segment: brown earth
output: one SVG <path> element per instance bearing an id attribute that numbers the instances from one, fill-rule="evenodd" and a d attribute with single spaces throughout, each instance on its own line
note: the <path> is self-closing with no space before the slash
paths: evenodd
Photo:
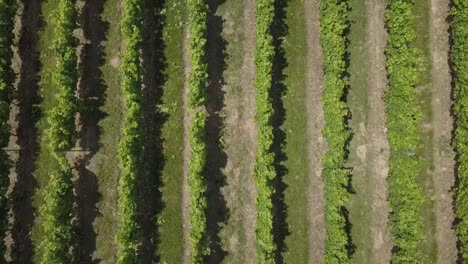
<path id="1" fill-rule="evenodd" d="M 101 132 L 99 122 L 105 116 L 99 108 L 103 105 L 105 85 L 102 80 L 102 73 L 100 68 L 103 62 L 103 51 L 101 43 L 105 40 L 107 25 L 100 19 L 105 0 L 78 2 L 80 13 L 81 27 L 79 32 L 80 46 L 78 50 L 79 58 L 79 80 L 77 94 L 80 106 L 77 121 L 77 128 L 78 140 L 76 150 L 68 156 L 73 156 L 75 178 L 74 178 L 75 210 L 75 217 L 73 221 L 74 228 L 73 263 L 91 263 L 96 246 L 96 235 L 93 224 L 98 214 L 97 203 L 100 198 L 96 173 L 90 161 L 99 149 L 99 140 Z"/>
<path id="2" fill-rule="evenodd" d="M 436 234 L 438 263 L 455 263 L 457 259 L 456 243 L 457 239 L 452 226 L 454 219 L 454 214 L 452 204 L 452 196 L 450 191 L 455 181 L 454 167 L 455 165 L 454 159 L 455 155 L 451 146 L 451 138 L 453 127 L 453 120 L 450 112 L 452 104 L 451 97 L 451 79 L 448 62 L 449 46 L 448 26 L 447 18 L 449 14 L 449 0 L 431 0 L 430 21 L 430 48 L 432 59 L 432 107 L 433 149 L 434 167 L 433 174 L 435 200 L 436 228 Z"/>
<path id="3" fill-rule="evenodd" d="M 385 66 L 386 62 L 384 52 L 387 36 L 384 23 L 384 14 L 387 3 L 383 0 L 368 0 L 366 3 L 367 7 L 368 27 L 367 25 L 368 49 L 368 96 L 369 108 L 368 121 L 366 129 L 366 136 L 369 140 L 368 147 L 368 153 L 369 171 L 371 175 L 372 219 L 371 229 L 372 243 L 372 248 L 371 259 L 372 263 L 389 263 L 391 259 L 392 240 L 388 227 L 388 223 L 389 209 L 387 201 L 388 193 L 388 186 L 386 180 L 389 168 L 388 162 L 389 158 L 389 147 L 386 136 L 386 122 L 385 105 L 383 99 L 383 95 L 387 85 L 386 70 Z"/>
<path id="4" fill-rule="evenodd" d="M 182 206 L 183 237 L 184 244 L 182 245 L 184 249 L 183 264 L 190 264 L 190 252 L 191 250 L 189 238 L 190 230 L 190 208 L 188 179 L 190 154 L 189 129 L 191 122 L 191 112 L 188 106 L 188 95 L 189 91 L 188 82 L 191 69 L 191 64 L 189 56 L 189 47 L 188 47 L 190 36 L 188 30 L 188 26 L 185 29 L 183 44 L 183 53 L 185 78 L 183 98 L 184 119 L 183 120 L 184 125 L 183 154 L 184 158 L 183 167 Z"/>
<path id="5" fill-rule="evenodd" d="M 324 192 L 324 188 L 321 176 L 322 172 L 322 158 L 326 150 L 326 142 L 322 134 L 325 123 L 321 100 L 321 95 L 323 87 L 323 73 L 322 68 L 323 60 L 320 43 L 319 0 L 307 0 L 304 4 L 306 21 L 308 53 L 307 56 L 308 60 L 306 97 L 308 117 L 307 121 L 309 142 L 308 150 L 309 154 L 309 170 L 310 184 L 308 189 L 309 225 L 309 241 L 310 245 L 309 250 L 309 263 L 323 263 L 323 259 L 325 248 L 325 226 L 324 213 L 325 207 Z"/>
<path id="6" fill-rule="evenodd" d="M 38 34 L 41 24 L 41 14 L 40 1 L 22 1 L 22 10 L 20 7 L 20 26 L 18 37 L 18 47 L 14 64 L 15 71 L 18 75 L 17 84 L 17 102 L 15 107 L 16 111 L 15 121 L 12 127 L 16 136 L 15 148 L 20 150 L 17 153 L 17 161 L 14 173 L 14 181 L 11 196 L 11 216 L 12 220 L 11 231 L 11 235 L 12 243 L 9 248 L 10 260 L 14 263 L 31 263 L 33 256 L 33 246 L 30 236 L 32 224 L 34 220 L 34 210 L 32 204 L 32 195 L 35 182 L 33 173 L 35 169 L 35 162 L 39 146 L 37 142 L 37 129 L 36 124 L 39 117 L 39 110 L 38 106 L 39 100 L 38 74 L 40 69 L 39 56 L 37 49 L 38 39 Z"/>

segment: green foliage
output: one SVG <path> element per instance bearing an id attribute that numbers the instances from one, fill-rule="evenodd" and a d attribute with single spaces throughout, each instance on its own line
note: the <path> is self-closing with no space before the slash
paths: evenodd
<path id="1" fill-rule="evenodd" d="M 190 225 L 191 229 L 190 234 L 190 242 L 192 246 L 191 257 L 193 263 L 202 263 L 203 256 L 209 254 L 208 241 L 205 234 L 206 230 L 206 218 L 205 213 L 207 202 L 205 194 L 206 192 L 206 182 L 203 176 L 203 172 L 206 162 L 205 126 L 206 121 L 206 117 L 205 113 L 201 111 L 197 111 L 194 115 L 190 129 L 190 140 L 191 156 L 189 164 L 189 168 L 188 183 L 190 187 Z"/>
<path id="2" fill-rule="evenodd" d="M 258 126 L 258 144 L 254 170 L 254 179 L 256 183 L 257 191 L 257 197 L 256 204 L 258 213 L 257 214 L 256 236 L 257 256 L 259 263 L 273 263 L 276 246 L 273 239 L 273 232 L 272 197 L 274 190 L 271 185 L 271 181 L 275 178 L 276 174 L 273 164 L 274 160 L 274 155 L 271 151 L 271 147 L 273 142 L 273 134 L 271 122 L 274 109 L 273 109 L 270 96 L 270 91 L 272 84 L 272 72 L 274 53 L 273 39 L 270 30 L 274 17 L 274 0 L 260 0 L 256 2 L 255 16 L 256 18 L 256 42 L 254 58 L 257 69 L 254 84 L 257 92 L 256 105 L 256 119 Z"/>
<path id="3" fill-rule="evenodd" d="M 206 144 L 205 137 L 206 113 L 203 109 L 205 101 L 205 88 L 207 77 L 206 48 L 206 37 L 207 25 L 206 23 L 208 8 L 203 0 L 188 0 L 189 22 L 190 38 L 189 47 L 192 70 L 189 80 L 189 106 L 193 112 L 192 121 L 189 132 L 191 153 L 189 164 L 188 182 L 190 189 L 190 224 L 191 262 L 194 263 L 203 263 L 203 257 L 209 254 L 209 243 L 206 234 L 206 217 L 205 213 L 207 205 L 206 192 L 206 182 L 203 173 L 206 163 Z"/>
<path id="4" fill-rule="evenodd" d="M 189 17 L 190 42 L 189 47 L 192 70 L 189 81 L 189 105 L 193 108 L 203 106 L 205 102 L 205 88 L 207 77 L 206 48 L 207 38 L 206 40 L 207 28 L 206 22 L 208 7 L 202 0 L 188 0 L 187 4 L 190 16 Z"/>
<path id="5" fill-rule="evenodd" d="M 13 33 L 14 19 L 16 8 L 16 1 L 12 0 L 0 1 L 0 30 L 2 33 L 0 36 L 0 120 L 1 124 L 0 129 L 0 145 L 3 147 L 8 144 L 9 136 L 9 127 L 7 123 L 9 116 L 9 109 L 12 97 L 13 89 L 13 82 L 14 78 L 11 66 L 13 52 L 11 48 L 14 36 Z"/>
<path id="6" fill-rule="evenodd" d="M 386 23 L 389 33 L 386 51 L 389 88 L 385 99 L 386 103 L 388 138 L 390 147 L 389 190 L 389 201 L 392 212 L 390 219 L 390 228 L 397 248 L 392 257 L 392 263 L 423 263 L 423 256 L 418 249 L 424 238 L 423 224 L 420 212 L 424 199 L 421 187 L 417 184 L 416 179 L 421 169 L 421 159 L 418 154 L 421 145 L 419 125 L 422 115 L 417 99 L 417 93 L 415 86 L 419 77 L 417 66 L 420 51 L 410 46 L 415 37 L 413 6 L 413 0 L 390 0 L 386 15 Z"/>
<path id="7" fill-rule="evenodd" d="M 142 38 L 142 34 L 141 30 L 143 21 L 142 5 L 140 0 L 126 0 L 122 2 L 122 15 L 121 30 L 124 41 L 124 50 L 121 56 L 122 62 L 120 67 L 121 81 L 121 88 L 124 99 L 124 116 L 123 125 L 121 129 L 122 133 L 118 148 L 118 153 L 119 165 L 122 172 L 118 185 L 119 197 L 118 204 L 120 216 L 120 221 L 117 236 L 117 241 L 119 249 L 118 254 L 118 263 L 137 263 L 137 249 L 141 242 L 141 235 L 138 223 L 138 207 L 137 203 L 138 197 L 139 164 L 141 151 L 141 135 L 140 122 L 142 94 L 141 96 L 142 81 L 141 77 L 142 71 L 140 63 L 140 51 Z"/>
<path id="8" fill-rule="evenodd" d="M 47 121 L 48 127 L 46 131 L 47 146 L 58 164 L 58 168 L 50 172 L 50 178 L 44 190 L 44 203 L 40 208 L 40 212 L 45 238 L 41 243 L 42 255 L 41 263 L 66 263 L 70 261 L 69 251 L 72 237 L 72 227 L 71 223 L 73 206 L 72 197 L 71 167 L 64 152 L 73 147 L 74 141 L 76 102 L 74 94 L 77 83 L 77 59 L 76 50 L 78 42 L 72 33 L 76 27 L 77 15 L 75 8 L 75 1 L 61 0 L 54 14 L 55 26 L 53 44 L 53 50 L 57 60 L 56 66 L 52 74 L 53 85 L 56 91 L 56 105 L 49 111 Z"/>
<path id="9" fill-rule="evenodd" d="M 71 177 L 72 175 L 71 168 L 63 152 L 60 154 L 54 155 L 59 164 L 59 168 L 50 172 L 50 178 L 43 192 L 45 203 L 41 206 L 40 211 L 42 218 L 42 226 L 44 230 L 45 238 L 41 244 L 42 256 L 41 263 L 66 263 L 70 262 L 69 249 L 71 245 L 72 233 L 72 227 L 71 223 L 73 203 L 72 202 L 72 186 Z"/>
<path id="10" fill-rule="evenodd" d="M 456 204 L 455 209 L 457 217 L 459 221 L 456 228 L 460 244 L 460 252 L 463 263 L 468 262 L 468 110 L 468 17 L 468 1 L 464 0 L 454 0 L 453 6 L 451 11 L 452 19 L 452 24 L 451 31 L 453 42 L 451 49 L 451 60 L 455 76 L 454 81 L 454 94 L 455 104 L 453 109 L 456 119 L 456 126 L 454 142 L 458 156 L 457 157 L 458 164 L 457 171 L 459 182 L 456 192 Z"/>
<path id="11" fill-rule="evenodd" d="M 323 105 L 325 121 L 324 136 L 327 140 L 328 148 L 323 160 L 323 168 L 324 190 L 326 203 L 325 212 L 326 233 L 325 250 L 325 263 L 349 263 L 348 248 L 348 235 L 345 230 L 346 220 L 343 210 L 346 203 L 349 199 L 349 194 L 347 190 L 351 170 L 345 167 L 347 143 L 350 137 L 350 132 L 347 126 L 346 121 L 349 111 L 343 98 L 347 84 L 347 79 L 343 76 L 346 70 L 345 56 L 346 52 L 346 34 L 348 10 L 348 2 L 344 0 L 325 0 L 320 2 L 320 38 L 324 61 L 324 88 L 321 100 Z"/>
<path id="12" fill-rule="evenodd" d="M 6 231 L 8 227 L 7 211 L 8 212 L 6 196 L 9 184 L 9 174 L 12 163 L 9 156 L 3 148 L 7 147 L 9 141 L 10 131 L 8 123 L 10 112 L 10 106 L 13 90 L 14 77 L 11 67 L 11 62 L 13 54 L 11 47 L 13 42 L 14 35 L 13 34 L 14 19 L 16 8 L 16 1 L 12 0 L 4 0 L 0 2 L 0 89 L 0 171 L 0 235 L 1 233 L 0 239 L 3 240 Z M 3 256 L 5 251 L 4 243 L 0 243 L 0 255 Z M 0 257 L 0 262 L 2 262 L 3 257 Z"/>

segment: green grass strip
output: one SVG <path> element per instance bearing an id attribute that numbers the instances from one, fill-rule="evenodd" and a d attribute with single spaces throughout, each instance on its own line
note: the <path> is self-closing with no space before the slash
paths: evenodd
<path id="1" fill-rule="evenodd" d="M 303 0 L 290 0 L 286 9 L 286 23 L 288 27 L 288 31 L 283 43 L 287 65 L 284 70 L 286 91 L 282 98 L 286 112 L 286 117 L 281 130 L 285 131 L 286 141 L 285 152 L 287 159 L 284 163 L 287 172 L 284 178 L 284 182 L 287 186 L 285 193 L 285 200 L 287 207 L 287 221 L 289 234 L 285 239 L 287 251 L 284 255 L 284 263 L 307 263 L 309 259 L 309 238 L 308 234 L 310 226 L 308 217 L 309 213 L 308 200 L 310 182 L 309 175 L 309 164 L 307 123 L 308 117 L 306 96 L 307 88 L 306 84 L 307 80 L 308 64 L 306 55 L 309 51 L 307 43 L 307 29 L 305 25 L 306 17 Z"/>
<path id="2" fill-rule="evenodd" d="M 452 21 L 451 32 L 452 36 L 451 59 L 455 76 L 454 81 L 454 91 L 453 95 L 455 100 L 454 110 L 455 118 L 455 136 L 454 141 L 456 150 L 458 155 L 457 158 L 458 163 L 457 172 L 459 183 L 456 192 L 456 204 L 455 209 L 458 220 L 456 231 L 458 235 L 460 255 L 463 263 L 468 263 L 468 0 L 454 0 L 453 6 L 451 11 Z"/>
<path id="3" fill-rule="evenodd" d="M 390 147 L 389 174 L 389 200 L 392 211 L 390 218 L 390 229 L 393 236 L 396 249 L 393 253 L 392 263 L 423 263 L 423 256 L 419 249 L 424 237 L 424 229 L 420 211 L 424 201 L 424 197 L 421 186 L 419 186 L 416 180 L 421 169 L 421 158 L 418 154 L 421 147 L 420 130 L 419 125 L 422 115 L 415 86 L 420 77 L 417 68 L 420 51 L 411 46 L 415 38 L 413 6 L 413 0 L 390 0 L 386 15 L 386 23 L 389 33 L 386 51 L 389 88 L 385 97 L 387 117 L 388 138 Z"/>
<path id="4" fill-rule="evenodd" d="M 163 179 L 162 190 L 162 196 L 164 207 L 162 212 L 158 217 L 158 223 L 160 238 L 160 242 L 157 249 L 161 263 L 182 263 L 183 259 L 183 238 L 182 197 L 183 191 L 181 187 L 183 184 L 183 162 L 184 158 L 182 154 L 183 148 L 184 126 L 182 122 L 184 113 L 184 108 L 182 107 L 185 76 L 184 75 L 183 45 L 184 33 L 187 18 L 185 2 L 177 0 L 168 0 L 165 4 L 164 14 L 165 20 L 163 29 L 167 67 L 165 71 L 167 78 L 164 87 L 163 102 L 161 109 L 167 112 L 168 120 L 164 123 L 163 134 L 164 168 L 162 173 Z"/>
<path id="5" fill-rule="evenodd" d="M 325 212 L 326 233 L 325 248 L 325 263 L 349 263 L 348 248 L 348 235 L 345 229 L 346 225 L 346 220 L 343 210 L 349 198 L 347 187 L 349 183 L 350 169 L 345 167 L 347 142 L 351 136 L 346 121 L 349 112 L 343 97 L 345 92 L 347 79 L 343 76 L 346 70 L 345 54 L 346 50 L 346 37 L 345 33 L 347 26 L 348 2 L 339 0 L 322 0 L 320 4 L 320 20 L 321 24 L 320 33 L 321 44 L 324 60 L 324 88 L 321 99 L 323 104 L 325 121 L 324 136 L 327 140 L 328 148 L 323 160 L 323 169 L 324 191 L 326 203 Z"/>
<path id="6" fill-rule="evenodd" d="M 257 193 L 256 205 L 258 211 L 257 216 L 256 237 L 257 257 L 259 263 L 273 263 L 276 246 L 274 242 L 273 234 L 272 196 L 274 192 L 270 182 L 275 178 L 276 174 L 273 164 L 274 160 L 274 153 L 270 152 L 273 141 L 273 131 L 271 123 L 274 109 L 271 102 L 270 91 L 272 84 L 272 74 L 273 60 L 275 52 L 273 44 L 273 39 L 270 30 L 274 17 L 274 0 L 257 0 L 255 9 L 256 31 L 256 41 L 254 55 L 254 60 L 256 67 L 256 74 L 254 84 L 257 92 L 256 103 L 256 119 L 258 126 L 258 145 L 254 169 L 254 179 L 256 183 Z"/>
<path id="7" fill-rule="evenodd" d="M 71 245 L 72 233 L 72 227 L 71 223 L 73 206 L 72 191 L 73 187 L 71 179 L 72 175 L 71 166 L 66 157 L 65 151 L 70 150 L 74 144 L 76 103 L 75 92 L 77 84 L 77 60 L 76 49 L 79 41 L 72 35 L 77 26 L 77 12 L 75 8 L 75 1 L 60 0 L 54 14 L 55 23 L 53 45 L 52 49 L 56 58 L 56 65 L 52 75 L 53 87 L 55 91 L 56 103 L 48 114 L 46 134 L 47 146 L 53 157 L 58 162 L 58 167 L 50 172 L 50 177 L 43 191 L 44 203 L 39 209 L 42 220 L 42 226 L 45 236 L 40 245 L 42 254 L 41 263 L 55 264 L 70 262 L 69 250 Z"/>
<path id="8" fill-rule="evenodd" d="M 191 246 L 191 263 L 203 263 L 203 257 L 209 254 L 209 243 L 206 233 L 206 213 L 207 201 L 206 194 L 207 184 L 203 173 L 206 163 L 206 149 L 205 130 L 207 114 L 204 109 L 207 74 L 206 49 L 207 37 L 207 15 L 208 7 L 203 0 L 188 0 L 189 22 L 190 39 L 189 46 L 190 57 L 192 70 L 189 79 L 189 92 L 188 99 L 189 107 L 193 114 L 189 131 L 190 153 L 188 180 L 190 191 L 190 233 L 189 237 Z"/>
<path id="9" fill-rule="evenodd" d="M 118 263 L 137 263 L 137 258 L 136 251 L 141 242 L 141 235 L 138 222 L 138 197 L 139 191 L 138 187 L 140 158 L 141 154 L 141 133 L 140 122 L 142 94 L 141 96 L 142 81 L 141 77 L 142 71 L 140 63 L 140 52 L 142 37 L 142 30 L 143 21 L 142 4 L 140 0 L 124 0 L 122 3 L 122 12 L 121 31 L 124 42 L 124 49 L 121 55 L 122 61 L 120 68 L 121 78 L 121 88 L 124 99 L 124 119 L 122 129 L 122 136 L 119 143 L 118 152 L 119 164 L 122 172 L 118 185 L 119 197 L 118 204 L 120 216 L 120 221 L 117 236 L 117 241 L 119 249 L 118 254 Z"/>
<path id="10" fill-rule="evenodd" d="M 14 33 L 13 35 L 14 20 L 16 9 L 16 0 L 0 1 L 0 82 L 0 167 L 0 235 L 1 242 L 4 239 L 5 233 L 8 228 L 8 222 L 7 193 L 9 185 L 9 175 L 12 164 L 8 154 L 4 149 L 8 146 L 10 134 L 10 127 L 8 124 L 10 113 L 10 106 L 12 98 L 14 77 L 11 66 L 13 54 L 11 47 L 13 43 Z M 4 243 L 0 243 L 0 255 L 4 257 L 5 247 Z M 4 262 L 3 257 L 1 257 L 0 262 Z"/>

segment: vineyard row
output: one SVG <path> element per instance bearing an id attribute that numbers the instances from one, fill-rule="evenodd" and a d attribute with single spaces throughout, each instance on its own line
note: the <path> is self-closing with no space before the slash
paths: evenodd
<path id="1" fill-rule="evenodd" d="M 455 0 L 451 11 L 452 21 L 451 32 L 452 36 L 451 61 L 453 65 L 454 79 L 454 90 L 453 95 L 455 102 L 453 109 L 455 117 L 455 133 L 454 144 L 458 155 L 457 157 L 458 165 L 457 172 L 459 183 L 456 192 L 456 202 L 455 211 L 458 218 L 458 222 L 456 229 L 460 243 L 459 247 L 461 258 L 463 262 L 468 262 L 468 110 L 468 16 L 468 1 L 464 0 Z"/>
<path id="2" fill-rule="evenodd" d="M 56 60 L 56 66 L 52 74 L 52 83 L 56 93 L 54 106 L 47 114 L 47 126 L 46 135 L 47 145 L 57 165 L 49 174 L 49 179 L 43 191 L 44 202 L 39 210 L 42 221 L 42 227 L 45 237 L 41 242 L 40 247 L 42 254 L 41 262 L 55 264 L 70 262 L 69 250 L 71 246 L 73 233 L 71 224 L 73 207 L 73 199 L 72 169 L 64 151 L 70 150 L 74 146 L 75 124 L 75 116 L 77 108 L 75 93 L 78 78 L 76 49 L 78 45 L 78 39 L 72 34 L 77 26 L 77 12 L 73 1 L 61 0 L 54 14 L 54 37 L 52 47 Z"/>

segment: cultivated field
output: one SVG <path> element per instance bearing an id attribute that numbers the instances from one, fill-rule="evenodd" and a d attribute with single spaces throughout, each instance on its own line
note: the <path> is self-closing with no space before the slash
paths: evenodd
<path id="1" fill-rule="evenodd" d="M 468 0 L 0 0 L 0 230 L 4 243 L 0 243 L 1 263 L 170 263 L 333 263 L 468 263 Z"/>

